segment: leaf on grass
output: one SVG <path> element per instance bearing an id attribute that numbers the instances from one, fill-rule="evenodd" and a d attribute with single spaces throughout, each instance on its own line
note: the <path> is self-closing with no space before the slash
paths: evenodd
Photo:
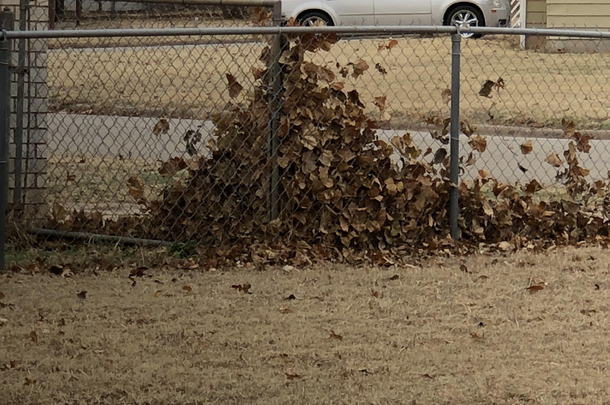
<path id="1" fill-rule="evenodd" d="M 76 177 L 75 175 L 68 172 L 67 171 L 66 180 L 66 181 L 70 182 L 71 181 L 75 181 Z"/>
<path id="2" fill-rule="evenodd" d="M 231 288 L 238 290 L 236 291 L 241 291 L 249 295 L 251 286 L 249 283 L 247 283 L 242 285 L 240 284 L 230 286 L 233 287 Z"/>
<path id="3" fill-rule="evenodd" d="M 31 331 L 29 335 L 29 336 L 33 343 L 38 343 L 38 337 L 36 332 L 35 331 Z"/>
<path id="4" fill-rule="evenodd" d="M 523 155 L 526 155 L 531 153 L 533 149 L 532 141 L 530 140 L 528 140 L 526 141 L 520 145 L 520 148 Z"/>
<path id="5" fill-rule="evenodd" d="M 466 265 L 465 264 L 461 264 L 460 266 L 460 270 L 465 273 L 469 273 L 469 271 Z"/>
<path id="6" fill-rule="evenodd" d="M 36 380 L 30 379 L 26 377 L 25 378 L 24 386 L 28 386 L 36 383 L 38 381 Z"/>
<path id="7" fill-rule="evenodd" d="M 395 281 L 399 279 L 399 274 L 398 276 L 397 274 L 392 276 L 388 279 L 391 281 Z"/>
<path id="8" fill-rule="evenodd" d="M 130 271 L 129 278 L 138 277 L 142 277 L 145 275 L 145 271 L 148 270 L 148 267 L 144 266 L 140 266 Z"/>
<path id="9" fill-rule="evenodd" d="M 484 338 L 484 335 L 480 335 L 474 332 L 471 332 L 470 334 L 473 339 L 475 339 L 479 340 Z"/>
<path id="10" fill-rule="evenodd" d="M 233 75 L 227 73 L 225 76 L 226 76 L 228 82 L 229 90 L 229 94 L 231 98 L 234 98 L 238 96 L 243 89 L 243 86 L 238 83 L 236 79 Z"/>
<path id="11" fill-rule="evenodd" d="M 188 286 L 189 285 L 184 285 L 182 288 L 182 290 L 189 292 L 192 292 L 192 287 Z"/>
<path id="12" fill-rule="evenodd" d="M 371 292 L 372 297 L 377 298 L 381 297 L 380 296 L 379 291 L 373 290 L 372 289 L 372 294 Z"/>
<path id="13" fill-rule="evenodd" d="M 154 297 L 156 298 L 160 296 L 162 294 L 163 290 L 158 290 L 154 293 Z"/>
<path id="14" fill-rule="evenodd" d="M 422 377 L 430 379 L 434 379 L 436 377 L 429 374 L 430 373 L 426 373 L 422 375 Z"/>
<path id="15" fill-rule="evenodd" d="M 563 163 L 562 159 L 554 152 L 552 152 L 545 160 L 546 162 L 555 167 L 560 167 Z"/>
<path id="16" fill-rule="evenodd" d="M 281 307 L 281 311 L 285 313 L 293 313 L 293 311 L 288 307 Z"/>
<path id="17" fill-rule="evenodd" d="M 86 299 L 87 291 L 82 291 L 78 293 L 77 296 L 79 299 L 84 300 Z"/>
<path id="18" fill-rule="evenodd" d="M 341 335 L 337 334 L 332 330 L 331 329 L 329 339 L 333 340 L 331 339 L 340 340 L 340 341 L 344 338 Z"/>
<path id="19" fill-rule="evenodd" d="M 292 380 L 301 378 L 301 375 L 297 374 L 295 374 L 285 373 L 288 380 Z"/>
<path id="20" fill-rule="evenodd" d="M 295 300 L 296 298 L 294 294 L 290 294 L 287 298 L 284 299 L 286 300 Z"/>
<path id="21" fill-rule="evenodd" d="M 161 134 L 168 134 L 168 133 L 170 129 L 169 121 L 165 118 L 161 118 L 155 125 L 153 129 L 153 134 L 157 136 Z"/>
<path id="22" fill-rule="evenodd" d="M 535 293 L 544 289 L 545 288 L 541 285 L 533 285 L 526 288 L 530 293 Z"/>

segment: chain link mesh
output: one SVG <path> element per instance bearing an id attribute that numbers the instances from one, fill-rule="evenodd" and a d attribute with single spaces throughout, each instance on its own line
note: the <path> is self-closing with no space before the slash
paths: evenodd
<path id="1" fill-rule="evenodd" d="M 72 39 L 55 39 L 63 44 L 49 51 L 49 95 L 46 202 L 50 209 L 45 227 L 53 229 L 104 233 L 184 242 L 195 241 L 231 249 L 265 240 L 323 249 L 381 249 L 412 244 L 437 248 L 448 232 L 449 127 L 451 91 L 451 38 L 446 35 L 408 35 L 379 38 L 309 34 L 277 37 L 257 35 L 173 38 L 128 38 L 128 46 L 114 46 L 116 39 L 96 38 L 82 47 L 71 46 Z M 609 60 L 607 53 L 578 52 L 579 41 L 572 40 L 573 51 L 557 50 L 558 42 L 549 41 L 545 49 L 522 49 L 519 36 L 489 36 L 461 40 L 461 84 L 460 190 L 463 236 L 484 241 L 519 238 L 526 229 L 539 236 L 542 222 L 517 227 L 519 219 L 554 218 L 553 226 L 572 228 L 560 219 L 568 203 L 592 210 L 605 219 L 604 189 L 607 177 L 607 101 Z M 513 211 L 510 225 L 501 221 L 503 207 Z"/>

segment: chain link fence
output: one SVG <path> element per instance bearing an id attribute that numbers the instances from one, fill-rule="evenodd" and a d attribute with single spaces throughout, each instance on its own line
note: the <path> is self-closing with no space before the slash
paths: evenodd
<path id="1" fill-rule="evenodd" d="M 268 28 L 123 31 L 93 32 L 96 47 L 59 46 L 48 53 L 48 105 L 44 179 L 45 198 L 37 217 L 28 224 L 40 235 L 55 236 L 78 232 L 162 241 L 200 244 L 202 253 L 226 258 L 257 247 L 291 248 L 286 255 L 347 258 L 370 254 L 383 262 L 389 252 L 397 254 L 452 246 L 449 217 L 451 195 L 460 196 L 454 234 L 471 247 L 492 244 L 503 249 L 585 241 L 608 235 L 606 188 L 608 184 L 610 133 L 609 100 L 610 56 L 605 52 L 592 52 L 589 41 L 606 42 L 606 34 L 560 31 L 473 29 L 482 39 L 462 38 L 452 27 L 350 28 Z M 64 44 L 84 40 L 76 30 L 33 34 Z M 511 34 L 547 35 L 547 48 L 534 50 L 522 49 L 520 36 Z M 151 45 L 151 38 L 164 38 L 171 45 Z M 459 125 L 451 126 L 452 102 Z M 105 46 L 121 39 L 129 46 Z M 269 250 L 259 249 L 257 254 L 276 256 Z M 457 88 L 461 98 L 452 100 Z"/>

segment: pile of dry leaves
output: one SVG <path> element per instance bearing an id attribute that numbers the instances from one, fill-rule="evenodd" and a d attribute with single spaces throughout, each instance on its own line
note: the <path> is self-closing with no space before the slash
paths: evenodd
<path id="1" fill-rule="evenodd" d="M 443 250 L 454 245 L 448 237 L 449 177 L 449 157 L 445 147 L 424 152 L 415 147 L 409 133 L 396 137 L 388 144 L 376 136 L 376 122 L 368 118 L 357 90 L 349 90 L 340 76 L 358 76 L 369 67 L 364 60 L 338 67 L 339 71 L 307 61 L 306 53 L 329 50 L 336 38 L 317 36 L 285 39 L 281 56 L 282 87 L 278 98 L 280 111 L 272 112 L 274 104 L 269 88 L 269 47 L 260 56 L 261 67 L 251 68 L 256 84 L 254 93 L 247 105 L 233 103 L 214 119 L 215 129 L 214 139 L 206 144 L 210 153 L 187 160 L 177 159 L 164 163 L 160 172 L 167 175 L 186 169 L 188 175 L 165 190 L 157 201 L 139 201 L 147 207 L 147 214 L 122 218 L 118 221 L 104 221 L 99 214 L 56 215 L 52 225 L 65 229 L 104 229 L 108 232 L 175 241 L 199 241 L 204 257 L 227 257 L 247 251 L 273 258 L 282 252 L 280 260 L 288 260 L 296 254 L 325 258 L 380 257 L 429 250 Z M 568 168 L 559 174 L 567 191 L 559 198 L 540 198 L 541 185 L 535 180 L 523 186 L 502 185 L 482 170 L 477 181 L 459 184 L 462 246 L 479 248 L 483 244 L 517 248 L 562 243 L 574 243 L 609 234 L 605 199 L 607 184 L 601 181 L 590 185 L 585 179 L 588 171 L 579 166 L 578 153 L 589 153 L 589 139 L 571 128 L 565 135 L 573 138 L 564 154 Z M 269 115 L 279 113 L 279 149 L 276 157 L 279 168 L 279 216 L 271 221 L 269 200 L 272 172 Z M 471 136 L 472 153 L 485 152 L 486 138 L 473 134 L 466 122 L 461 124 Z M 243 89 L 229 74 L 229 89 L 233 97 Z M 563 166 L 561 158 L 555 154 L 547 159 L 548 164 Z M 187 141 L 201 141 L 201 134 L 190 133 Z M 531 152 L 531 142 L 522 146 L 523 153 Z M 376 104 L 381 111 L 384 98 L 376 98 Z M 448 120 L 444 120 L 443 135 L 448 132 Z M 460 164 L 470 165 L 472 154 Z M 399 162 L 390 158 L 398 152 Z"/>

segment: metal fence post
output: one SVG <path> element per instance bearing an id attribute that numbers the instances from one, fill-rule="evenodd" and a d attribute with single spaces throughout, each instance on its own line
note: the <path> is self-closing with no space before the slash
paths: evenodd
<path id="1" fill-rule="evenodd" d="M 282 38 L 281 34 L 276 34 L 272 41 L 270 52 L 270 64 L 268 69 L 270 90 L 269 95 L 270 120 L 269 149 L 271 165 L 271 170 L 269 196 L 269 220 L 272 221 L 278 218 L 279 214 L 279 187 L 280 183 L 279 168 L 277 160 L 279 148 L 279 143 L 278 132 L 280 124 L 280 113 L 281 105 L 280 96 L 282 85 L 283 85 L 280 64 L 280 60 L 282 49 Z M 273 13 L 273 22 L 275 26 L 281 25 L 281 1 L 274 6 Z"/>
<path id="2" fill-rule="evenodd" d="M 5 257 L 6 237 L 6 212 L 8 195 L 8 170 L 9 150 L 10 128 L 10 112 L 11 80 L 10 71 L 11 51 L 12 49 L 10 40 L 2 35 L 0 38 L 0 272 L 6 269 Z M 0 12 L 0 29 L 3 31 L 12 30 L 14 26 L 14 16 L 10 9 L 6 8 Z"/>
<path id="3" fill-rule="evenodd" d="M 15 154 L 15 161 L 14 171 L 15 185 L 12 204 L 14 210 L 20 211 L 22 202 L 23 168 L 23 144 L 24 122 L 24 94 L 25 90 L 26 60 L 26 39 L 20 38 L 18 42 L 17 90 L 17 100 L 15 108 L 16 118 L 16 123 L 14 132 Z M 20 31 L 27 31 L 27 21 L 26 17 L 29 6 L 29 0 L 20 0 L 20 14 L 19 27 Z"/>
<path id="4" fill-rule="evenodd" d="M 450 159 L 450 179 L 451 183 L 450 196 L 450 208 L 449 212 L 450 226 L 450 233 L 452 238 L 456 240 L 460 238 L 460 230 L 458 226 L 459 208 L 459 192 L 458 188 L 459 184 L 459 146 L 460 124 L 460 66 L 461 44 L 461 35 L 458 33 L 452 35 L 452 59 L 451 82 L 451 126 Z"/>

